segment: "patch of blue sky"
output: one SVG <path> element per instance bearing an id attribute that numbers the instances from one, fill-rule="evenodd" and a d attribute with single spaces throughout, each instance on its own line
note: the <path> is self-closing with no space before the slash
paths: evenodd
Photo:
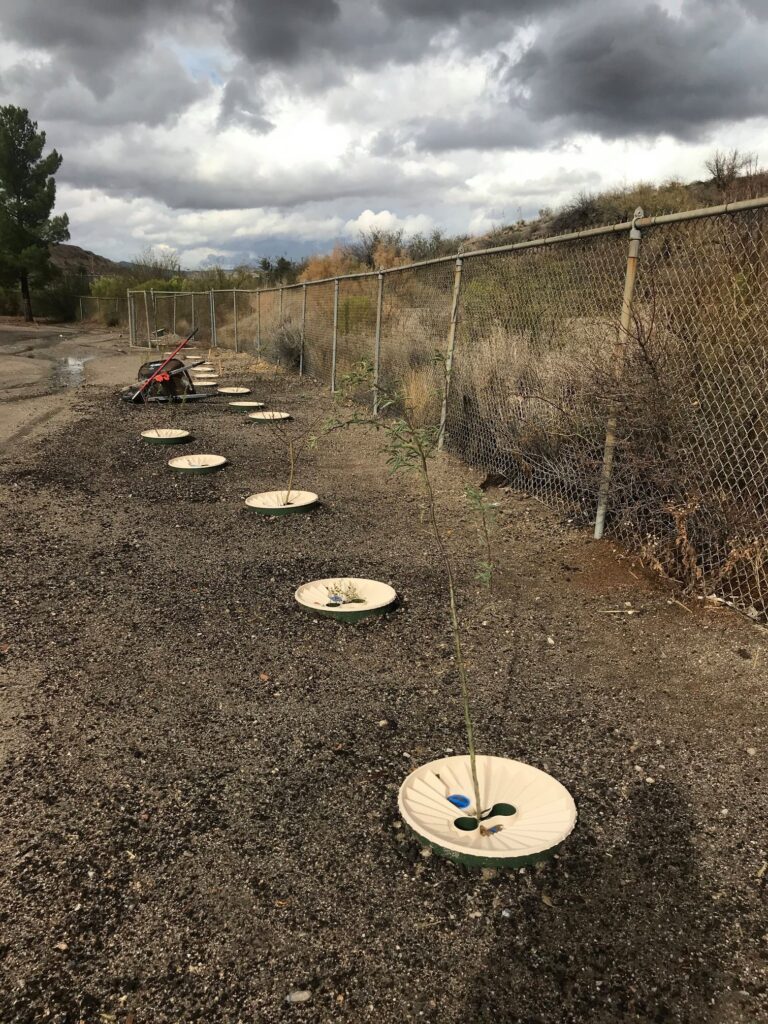
<path id="1" fill-rule="evenodd" d="M 232 62 L 232 55 L 225 50 L 217 48 L 181 46 L 177 43 L 171 43 L 171 47 L 177 55 L 180 62 L 194 80 L 208 80 L 217 85 L 223 85 Z"/>

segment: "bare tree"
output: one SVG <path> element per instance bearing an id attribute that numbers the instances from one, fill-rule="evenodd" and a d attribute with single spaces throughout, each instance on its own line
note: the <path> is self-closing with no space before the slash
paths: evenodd
<path id="1" fill-rule="evenodd" d="M 729 151 L 716 150 L 705 162 L 705 166 L 711 175 L 713 182 L 718 189 L 723 191 L 730 187 L 739 175 L 743 172 L 753 173 L 757 166 L 757 155 L 753 153 L 742 153 L 735 148 Z"/>

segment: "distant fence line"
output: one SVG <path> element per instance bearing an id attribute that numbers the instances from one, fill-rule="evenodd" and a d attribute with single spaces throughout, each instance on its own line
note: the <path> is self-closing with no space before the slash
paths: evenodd
<path id="1" fill-rule="evenodd" d="M 606 535 L 639 552 L 646 563 L 681 581 L 689 592 L 723 597 L 758 621 L 768 619 L 768 222 L 767 197 L 651 218 L 641 214 L 619 224 L 392 268 L 252 291 L 128 292 L 127 309 L 132 345 L 153 345 L 166 332 L 182 335 L 197 327 L 200 343 L 248 352 L 321 380 L 333 390 L 365 358 L 382 386 L 398 380 L 418 421 L 439 427 L 444 445 L 474 465 L 500 472 L 578 525 L 594 524 L 596 537 Z"/>
<path id="2" fill-rule="evenodd" d="M 97 321 L 110 326 L 128 326 L 129 321 L 128 314 L 130 299 L 125 297 L 97 296 L 77 296 L 77 320 L 80 322 Z"/>

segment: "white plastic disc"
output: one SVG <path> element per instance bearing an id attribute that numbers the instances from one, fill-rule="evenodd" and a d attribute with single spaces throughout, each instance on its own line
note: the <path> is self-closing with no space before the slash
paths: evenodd
<path id="1" fill-rule="evenodd" d="M 286 420 L 291 419 L 291 414 L 285 412 L 269 410 L 270 411 L 256 412 L 248 414 L 248 418 L 258 421 L 277 420 Z"/>
<path id="2" fill-rule="evenodd" d="M 146 440 L 152 443 L 163 444 L 181 443 L 191 436 L 189 431 L 180 429 L 164 428 L 152 428 L 141 432 L 141 437 Z"/>
<path id="3" fill-rule="evenodd" d="M 386 608 L 396 600 L 397 592 L 387 584 L 371 579 L 348 577 L 337 577 L 317 580 L 301 585 L 295 592 L 295 598 L 298 603 L 309 610 L 339 618 L 356 617 Z"/>
<path id="4" fill-rule="evenodd" d="M 577 816 L 576 806 L 568 790 L 552 776 L 530 765 L 512 759 L 482 755 L 476 757 L 480 796 L 486 816 L 481 821 L 482 828 L 464 830 L 456 823 L 475 817 L 474 798 L 469 755 L 454 755 L 422 765 L 409 774 L 401 786 L 398 800 L 401 816 L 421 840 L 443 855 L 467 863 L 509 863 L 531 861 L 544 856 L 560 844 L 574 828 Z M 495 808 L 514 808 L 514 813 L 487 814 Z M 466 807 L 459 806 L 448 797 L 469 802 Z"/>
<path id="5" fill-rule="evenodd" d="M 289 495 L 286 490 L 256 493 L 248 496 L 245 500 L 245 504 L 253 509 L 271 514 L 278 514 L 282 512 L 297 511 L 314 505 L 318 500 L 318 495 L 312 492 L 292 489 Z M 291 500 L 286 504 L 286 496 Z"/>
<path id="6" fill-rule="evenodd" d="M 197 454 L 195 455 L 182 456 L 169 460 L 168 465 L 172 468 L 180 471 L 202 473 L 211 472 L 222 468 L 227 462 L 226 458 L 221 456 L 210 454 Z"/>

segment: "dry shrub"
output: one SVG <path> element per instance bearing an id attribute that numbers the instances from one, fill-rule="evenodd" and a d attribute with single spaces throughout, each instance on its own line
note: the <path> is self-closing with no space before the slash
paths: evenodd
<path id="1" fill-rule="evenodd" d="M 597 402 L 591 379 L 592 370 L 584 354 L 605 351 L 606 343 L 603 326 L 572 321 L 565 325 L 574 341 L 570 347 L 557 345 L 544 352 L 531 350 L 528 338 L 522 332 L 508 333 L 496 322 L 483 337 L 463 338 L 454 364 L 449 421 L 451 444 L 469 460 L 506 474 L 524 487 L 536 489 L 546 500 L 581 520 L 588 516 L 589 497 L 593 494 L 604 432 L 605 417 L 601 402 Z"/>
<path id="2" fill-rule="evenodd" d="M 368 269 L 356 259 L 345 249 L 338 244 L 330 253 L 310 257 L 304 270 L 299 278 L 299 282 L 310 282 L 364 271 Z"/>
<path id="3" fill-rule="evenodd" d="M 414 425 L 420 427 L 438 424 L 440 420 L 442 401 L 442 389 L 439 385 L 439 378 L 432 367 L 423 367 L 415 369 L 407 369 L 402 379 L 402 386 L 406 403 L 410 411 L 410 417 Z"/>

